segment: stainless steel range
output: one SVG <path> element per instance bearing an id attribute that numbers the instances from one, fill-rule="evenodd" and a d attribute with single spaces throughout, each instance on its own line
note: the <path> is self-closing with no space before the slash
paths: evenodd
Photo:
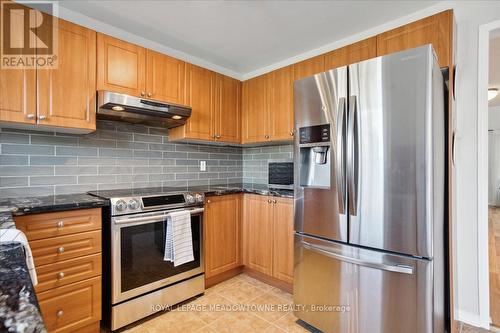
<path id="1" fill-rule="evenodd" d="M 110 207 L 103 210 L 103 303 L 103 323 L 113 331 L 165 308 L 200 294 L 204 293 L 204 272 L 202 243 L 203 228 L 204 194 L 195 192 L 181 192 L 163 188 L 146 188 L 148 189 L 99 191 L 88 193 L 110 200 Z M 182 210 L 189 210 L 191 218 L 191 230 L 194 260 L 178 266 L 164 260 L 167 216 L 170 213 Z"/>

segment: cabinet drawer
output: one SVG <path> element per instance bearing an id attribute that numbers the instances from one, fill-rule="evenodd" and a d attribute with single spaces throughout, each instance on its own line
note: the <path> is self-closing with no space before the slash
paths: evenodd
<path id="1" fill-rule="evenodd" d="M 37 297 L 46 328 L 50 332 L 73 332 L 77 329 L 99 321 L 101 316 L 101 306 L 100 302 L 101 292 L 101 276 L 50 290 L 45 292 L 37 293 Z"/>
<path id="2" fill-rule="evenodd" d="M 62 261 L 57 263 L 40 266 L 36 268 L 38 284 L 35 288 L 37 293 L 90 278 L 101 275 L 101 254 L 99 253 L 83 257 Z"/>
<path id="3" fill-rule="evenodd" d="M 95 208 L 93 209 L 87 209 L 48 213 L 28 215 L 15 217 L 15 221 L 16 227 L 24 232 L 29 240 L 35 240 L 58 236 L 83 232 L 93 230 L 101 229 L 101 208 Z"/>
<path id="4" fill-rule="evenodd" d="M 34 262 L 36 267 L 43 265 L 60 262 L 69 259 L 96 253 L 101 252 L 101 231 L 99 230 L 77 234 L 32 241 L 29 242 L 32 252 L 34 258 Z"/>

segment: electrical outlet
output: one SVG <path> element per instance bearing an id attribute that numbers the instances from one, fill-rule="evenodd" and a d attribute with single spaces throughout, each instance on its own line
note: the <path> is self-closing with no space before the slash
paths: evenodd
<path id="1" fill-rule="evenodd" d="M 200 171 L 206 171 L 206 161 L 200 161 Z"/>

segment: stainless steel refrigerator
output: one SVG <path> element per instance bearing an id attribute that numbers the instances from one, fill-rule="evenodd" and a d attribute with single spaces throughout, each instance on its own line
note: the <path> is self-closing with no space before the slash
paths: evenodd
<path id="1" fill-rule="evenodd" d="M 432 46 L 428 45 L 335 69 L 297 81 L 294 86 L 295 137 L 295 187 L 294 290 L 295 316 L 323 332 L 379 332 L 383 333 L 442 332 L 447 331 L 446 306 L 444 215 L 445 185 L 445 93 L 443 78 Z"/>

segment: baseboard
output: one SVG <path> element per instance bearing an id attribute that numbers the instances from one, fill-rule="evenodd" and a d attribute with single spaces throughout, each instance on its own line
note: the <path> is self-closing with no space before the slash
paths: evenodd
<path id="1" fill-rule="evenodd" d="M 205 288 L 208 288 L 231 278 L 242 273 L 243 271 L 243 266 L 239 266 L 223 273 L 207 278 L 205 278 Z"/>
<path id="2" fill-rule="evenodd" d="M 486 329 L 489 329 L 489 323 L 483 323 L 479 314 L 475 314 L 465 311 L 458 310 L 457 313 L 457 320 L 464 323 L 469 325 Z"/>
<path id="3" fill-rule="evenodd" d="M 244 269 L 244 273 L 245 273 L 252 277 L 265 283 L 273 286 L 289 293 L 293 293 L 293 284 L 278 279 L 260 272 L 252 269 L 245 266 Z"/>

